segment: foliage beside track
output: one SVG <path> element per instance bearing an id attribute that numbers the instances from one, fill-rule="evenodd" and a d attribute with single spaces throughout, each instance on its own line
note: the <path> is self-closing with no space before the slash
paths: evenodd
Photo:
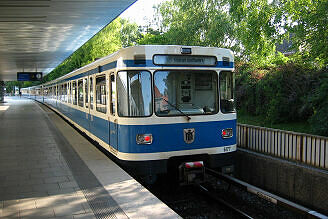
<path id="1" fill-rule="evenodd" d="M 260 69 L 244 64 L 238 67 L 236 71 L 236 99 L 237 107 L 241 113 L 239 122 L 256 125 L 296 131 L 328 136 L 328 128 L 327 124 L 328 118 L 328 102 L 327 98 L 328 88 L 328 69 L 318 69 L 308 68 L 292 63 L 287 63 L 270 69 Z M 294 127 L 298 124 L 299 127 Z"/>

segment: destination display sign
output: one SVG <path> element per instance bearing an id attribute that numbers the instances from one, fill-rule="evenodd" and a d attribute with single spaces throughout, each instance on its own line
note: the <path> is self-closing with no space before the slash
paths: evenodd
<path id="1" fill-rule="evenodd" d="M 42 79 L 42 72 L 17 72 L 17 81 L 41 81 Z"/>
<path id="2" fill-rule="evenodd" d="M 204 56 L 184 55 L 154 55 L 153 60 L 154 64 L 157 65 L 166 65 L 185 66 L 216 66 L 217 61 L 216 57 L 210 56 Z"/>

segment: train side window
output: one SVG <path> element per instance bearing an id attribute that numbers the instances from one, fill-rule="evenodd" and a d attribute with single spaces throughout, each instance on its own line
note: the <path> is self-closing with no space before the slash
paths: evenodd
<path id="1" fill-rule="evenodd" d="M 59 98 L 59 85 L 55 85 L 56 92 L 55 95 L 56 95 L 55 99 L 58 100 Z"/>
<path id="2" fill-rule="evenodd" d="M 72 84 L 72 101 L 74 105 L 77 105 L 77 88 L 76 81 L 73 81 Z"/>
<path id="3" fill-rule="evenodd" d="M 68 103 L 72 103 L 71 100 L 71 82 L 68 82 Z"/>
<path id="4" fill-rule="evenodd" d="M 85 98 L 85 107 L 88 108 L 89 107 L 88 100 L 88 80 L 86 77 L 84 80 L 85 96 L 84 94 Z"/>
<path id="5" fill-rule="evenodd" d="M 79 80 L 78 83 L 78 105 L 82 107 L 84 106 L 83 93 L 83 80 Z"/>
<path id="6" fill-rule="evenodd" d="M 115 76 L 113 72 L 110 76 L 111 85 L 110 100 L 110 111 L 111 115 L 115 115 L 115 110 L 116 106 L 115 108 L 116 94 L 116 89 Z"/>
<path id="7" fill-rule="evenodd" d="M 107 112 L 106 103 L 106 77 L 104 74 L 103 76 L 97 77 L 96 80 L 96 110 L 99 112 L 105 113 Z"/>
<path id="8" fill-rule="evenodd" d="M 61 101 L 64 102 L 65 100 L 65 84 L 60 85 L 62 86 L 61 90 L 62 88 L 62 95 L 61 93 L 62 97 L 61 95 Z"/>
<path id="9" fill-rule="evenodd" d="M 57 98 L 60 102 L 62 99 L 62 85 L 58 85 L 58 94 Z"/>
<path id="10" fill-rule="evenodd" d="M 94 100 L 93 95 L 94 92 L 93 87 L 93 79 L 94 78 L 90 77 L 90 84 L 89 82 L 90 88 L 90 108 L 92 111 L 93 107 L 93 98 Z"/>
<path id="11" fill-rule="evenodd" d="M 63 91 L 64 93 L 63 92 L 64 97 L 64 102 L 67 102 L 67 82 L 66 84 L 65 82 Z"/>
<path id="12" fill-rule="evenodd" d="M 56 100 L 58 97 L 58 88 L 56 84 L 54 87 L 54 99 Z"/>
<path id="13" fill-rule="evenodd" d="M 117 80 L 117 107 L 118 115 L 124 117 L 144 117 L 152 115 L 152 104 L 151 81 L 151 76 L 150 72 L 146 71 L 138 70 L 140 71 L 122 71 L 118 72 L 116 80 Z"/>

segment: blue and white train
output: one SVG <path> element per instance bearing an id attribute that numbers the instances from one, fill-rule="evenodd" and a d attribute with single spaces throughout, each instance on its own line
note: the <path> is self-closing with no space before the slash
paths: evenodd
<path id="1" fill-rule="evenodd" d="M 146 46 L 138 46 L 122 49 L 57 79 L 42 85 L 23 89 L 23 94 L 42 102 L 57 112 L 111 153 L 122 165 L 126 166 L 138 175 L 153 176 L 163 173 L 167 173 L 170 168 L 197 161 L 210 168 L 230 169 L 233 164 L 233 155 L 236 150 L 236 113 L 234 105 L 234 58 L 232 53 L 229 49 L 202 47 L 166 45 L 150 45 Z"/>

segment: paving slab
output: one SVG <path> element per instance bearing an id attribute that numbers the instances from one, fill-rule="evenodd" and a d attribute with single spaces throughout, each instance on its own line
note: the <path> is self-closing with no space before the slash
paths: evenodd
<path id="1" fill-rule="evenodd" d="M 93 215 L 84 196 L 80 198 L 81 204 L 76 205 L 67 201 L 65 197 L 75 195 L 80 190 L 66 162 L 59 149 L 53 134 L 44 118 L 44 112 L 36 102 L 27 99 L 9 98 L 6 104 L 9 108 L 0 114 L 0 210 L 0 218 L 74 218 L 75 214 L 87 215 L 88 216 Z"/>

